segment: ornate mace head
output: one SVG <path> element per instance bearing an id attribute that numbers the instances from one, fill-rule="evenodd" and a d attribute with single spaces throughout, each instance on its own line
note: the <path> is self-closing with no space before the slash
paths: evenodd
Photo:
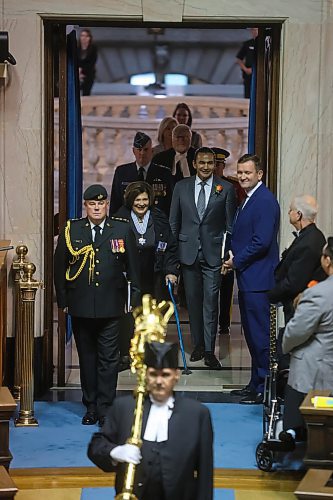
<path id="1" fill-rule="evenodd" d="M 135 333 L 133 338 L 131 341 L 130 356 L 132 361 L 131 366 L 132 372 L 135 372 L 142 367 L 145 347 L 145 342 L 151 342 L 155 341 L 160 342 L 164 342 L 167 324 L 175 309 L 170 301 L 162 301 L 157 304 L 157 301 L 147 294 L 142 297 L 142 306 L 137 307 L 133 312 L 133 315 L 135 319 Z"/>

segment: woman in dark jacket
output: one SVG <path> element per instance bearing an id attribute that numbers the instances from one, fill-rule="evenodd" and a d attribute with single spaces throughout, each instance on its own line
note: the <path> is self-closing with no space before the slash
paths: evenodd
<path id="1" fill-rule="evenodd" d="M 128 219 L 135 235 L 139 253 L 140 279 L 140 287 L 143 294 L 150 294 L 159 301 L 168 298 L 167 287 L 167 281 L 176 284 L 178 278 L 180 265 L 178 257 L 177 242 L 171 230 L 168 219 L 162 211 L 154 207 L 154 192 L 150 185 L 142 181 L 137 181 L 128 185 L 124 194 L 124 205 L 116 212 L 115 217 L 120 217 Z M 129 365 L 127 357 L 129 345 L 128 331 L 132 331 L 132 316 L 127 315 L 121 324 L 120 346 L 121 356 L 121 370 Z"/>
<path id="2" fill-rule="evenodd" d="M 163 212 L 154 207 L 154 194 L 151 186 L 145 182 L 141 181 L 130 183 L 124 192 L 124 206 L 119 209 L 115 216 L 126 218 L 128 219 L 135 235 L 140 258 L 141 284 L 140 282 L 142 294 L 148 293 L 158 300 L 166 299 L 166 287 L 168 279 L 173 284 L 177 283 L 177 278 L 179 274 L 179 262 L 177 250 L 177 244 L 170 227 L 168 219 Z"/>
<path id="3" fill-rule="evenodd" d="M 86 28 L 81 31 L 79 40 L 78 45 L 78 63 L 79 71 L 80 89 L 84 97 L 90 95 L 91 91 L 95 78 L 96 69 L 97 53 L 97 48 L 93 41 L 91 31 Z"/>

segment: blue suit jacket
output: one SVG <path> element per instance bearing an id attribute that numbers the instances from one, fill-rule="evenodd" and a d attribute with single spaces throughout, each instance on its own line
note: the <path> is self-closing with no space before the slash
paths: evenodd
<path id="1" fill-rule="evenodd" d="M 239 291 L 265 291 L 271 289 L 274 285 L 274 272 L 279 260 L 279 253 L 277 239 L 280 217 L 280 211 L 278 203 L 275 197 L 263 183 L 253 194 L 244 207 L 236 214 L 232 234 L 231 247 L 234 257 L 234 264 L 236 271 Z"/>

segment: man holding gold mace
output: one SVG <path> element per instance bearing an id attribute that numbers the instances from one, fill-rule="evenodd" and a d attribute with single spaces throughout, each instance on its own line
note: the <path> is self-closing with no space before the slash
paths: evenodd
<path id="1" fill-rule="evenodd" d="M 134 236 L 126 219 L 107 217 L 108 210 L 107 191 L 102 185 L 92 185 L 84 192 L 84 203 L 87 214 L 86 218 L 67 222 L 66 228 L 60 233 L 55 254 L 55 284 L 58 306 L 71 315 L 73 331 L 79 357 L 81 384 L 83 395 L 82 401 L 87 410 L 82 420 L 82 425 L 92 425 L 98 421 L 102 426 L 107 409 L 115 398 L 118 372 L 119 348 L 118 338 L 119 332 L 119 320 L 124 312 L 128 286 L 124 274 L 131 283 L 131 305 L 136 306 L 140 299 L 137 270 L 138 255 Z"/>
<path id="2" fill-rule="evenodd" d="M 178 368 L 178 344 L 153 342 L 146 343 L 144 361 L 147 366 L 147 373 L 146 377 L 148 394 L 144 402 L 141 449 L 134 445 L 126 443 L 131 431 L 135 406 L 135 399 L 132 395 L 116 398 L 108 413 L 101 432 L 95 433 L 89 445 L 88 457 L 105 472 L 116 471 L 116 493 L 121 494 L 127 463 L 137 464 L 133 494 L 140 500 L 213 500 L 213 433 L 209 409 L 195 400 L 179 396 L 173 391 L 180 375 Z"/>

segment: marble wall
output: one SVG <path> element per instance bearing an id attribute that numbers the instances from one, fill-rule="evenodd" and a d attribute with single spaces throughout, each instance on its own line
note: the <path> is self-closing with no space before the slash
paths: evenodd
<path id="1" fill-rule="evenodd" d="M 31 259 L 37 266 L 39 276 L 43 276 L 43 161 L 44 157 L 43 84 L 43 18 L 67 18 L 70 25 L 78 19 L 99 20 L 127 20 L 166 22 L 222 22 L 279 21 L 283 22 L 281 54 L 282 58 L 280 95 L 278 196 L 281 204 L 282 216 L 281 243 L 284 247 L 289 240 L 290 230 L 287 214 L 290 197 L 306 191 L 320 198 L 319 226 L 327 233 L 333 233 L 331 204 L 332 170 L 331 165 L 333 102 L 332 92 L 333 68 L 331 57 L 333 50 L 333 21 L 332 2 L 328 0 L 256 0 L 252 2 L 244 0 L 153 0 L 101 0 L 97 3 L 92 0 L 43 0 L 0 0 L 0 13 L 1 29 L 10 32 L 10 50 L 17 59 L 17 66 L 10 68 L 10 84 L 6 87 L 0 83 L 0 230 L 2 238 L 11 239 L 15 245 L 22 239 L 29 247 Z M 42 331 L 39 319 L 42 315 L 42 300 L 38 300 L 37 333 Z"/>

